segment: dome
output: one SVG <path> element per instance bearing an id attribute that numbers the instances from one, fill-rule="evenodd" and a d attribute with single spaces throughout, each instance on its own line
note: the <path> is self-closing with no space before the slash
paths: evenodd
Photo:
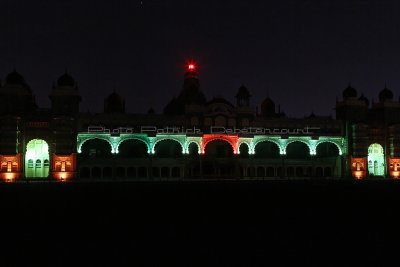
<path id="1" fill-rule="evenodd" d="M 268 98 L 265 98 L 261 105 L 261 112 L 262 116 L 267 117 L 271 117 L 275 115 L 275 104 L 273 100 L 271 98 L 267 97 Z"/>
<path id="2" fill-rule="evenodd" d="M 104 109 L 105 113 L 115 113 L 113 112 L 120 113 L 125 113 L 125 100 L 119 95 L 114 91 L 114 92 L 107 97 L 104 102 Z"/>
<path id="3" fill-rule="evenodd" d="M 380 102 L 383 102 L 387 100 L 393 100 L 393 92 L 390 90 L 385 86 L 385 87 L 379 94 L 379 98 Z"/>
<path id="4" fill-rule="evenodd" d="M 357 92 L 349 83 L 349 85 L 343 92 L 343 98 L 357 97 Z"/>
<path id="5" fill-rule="evenodd" d="M 64 86 L 75 87 L 76 85 L 76 83 L 74 79 L 66 72 L 57 80 L 57 85 L 60 86 Z"/>
<path id="6" fill-rule="evenodd" d="M 6 84 L 15 85 L 20 85 L 25 86 L 26 84 L 24 79 L 22 75 L 20 74 L 14 69 L 11 73 L 7 75 L 6 80 Z"/>
<path id="7" fill-rule="evenodd" d="M 238 89 L 238 93 L 236 94 L 236 98 L 247 98 L 251 96 L 247 88 L 243 85 L 240 85 L 242 86 Z"/>
<path id="8" fill-rule="evenodd" d="M 361 96 L 357 99 L 360 100 L 364 101 L 367 106 L 369 106 L 369 101 L 362 93 Z"/>

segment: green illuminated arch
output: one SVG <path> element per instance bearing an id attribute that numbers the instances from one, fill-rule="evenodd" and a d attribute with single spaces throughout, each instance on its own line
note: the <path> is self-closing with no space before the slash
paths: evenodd
<path id="1" fill-rule="evenodd" d="M 318 142 L 317 142 L 315 146 L 315 152 L 317 151 L 317 147 L 321 144 L 326 143 L 330 143 L 335 145 L 338 149 L 339 155 L 342 155 L 343 153 L 341 146 L 336 142 L 332 140 L 323 140 Z"/>
<path id="2" fill-rule="evenodd" d="M 284 149 L 285 141 L 278 136 L 254 136 L 254 137 L 251 144 L 250 150 L 252 154 L 255 154 L 255 148 L 259 142 L 270 142 L 275 143 L 278 147 L 281 155 L 284 154 Z"/>
<path id="3" fill-rule="evenodd" d="M 169 140 L 175 141 L 178 142 L 181 147 L 182 151 L 182 154 L 185 154 L 186 152 L 185 144 L 186 140 L 186 136 L 182 135 L 171 135 L 161 136 L 157 135 L 153 142 L 151 150 L 152 154 L 156 153 L 155 152 L 155 148 L 156 144 L 162 141 Z"/>
<path id="4" fill-rule="evenodd" d="M 313 150 L 309 142 L 307 141 L 309 140 L 305 140 L 300 138 L 295 138 L 297 139 L 289 139 L 285 144 L 284 149 L 284 153 L 286 156 L 287 148 L 288 146 L 293 143 L 297 142 L 305 144 L 308 148 L 309 150 L 309 154 L 312 155 L 314 154 Z"/>
<path id="5" fill-rule="evenodd" d="M 112 142 L 112 137 L 108 134 L 78 134 L 77 143 L 77 151 L 78 153 L 82 153 L 82 147 L 85 142 L 90 140 L 97 139 L 103 140 L 109 143 L 111 147 L 111 153 L 114 153 L 115 149 L 114 148 L 114 144 L 112 144 L 116 142 Z"/>
<path id="6" fill-rule="evenodd" d="M 144 134 L 128 134 L 130 135 L 125 135 L 121 136 L 116 146 L 116 153 L 119 153 L 119 148 L 121 144 L 125 141 L 130 140 L 137 140 L 142 142 L 146 145 L 147 149 L 147 152 L 149 155 L 151 151 L 151 147 L 149 138 Z"/>
<path id="7" fill-rule="evenodd" d="M 376 176 L 381 176 L 385 175 L 385 158 L 383 146 L 377 143 L 374 143 L 369 146 L 368 151 L 368 169 L 369 175 Z"/>
<path id="8" fill-rule="evenodd" d="M 25 160 L 25 178 L 44 178 L 48 177 L 50 164 L 49 157 L 49 148 L 47 142 L 41 139 L 34 139 L 29 141 L 26 147 Z"/>

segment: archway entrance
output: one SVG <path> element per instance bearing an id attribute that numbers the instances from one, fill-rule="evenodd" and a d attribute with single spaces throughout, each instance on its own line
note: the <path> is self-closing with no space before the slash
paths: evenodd
<path id="1" fill-rule="evenodd" d="M 369 175 L 374 176 L 383 176 L 385 173 L 385 159 L 383 147 L 379 144 L 375 143 L 369 146 L 368 151 L 368 169 Z"/>
<path id="2" fill-rule="evenodd" d="M 25 157 L 25 178 L 44 178 L 48 177 L 50 164 L 49 159 L 49 150 L 47 142 L 41 139 L 32 139 L 27 145 Z"/>

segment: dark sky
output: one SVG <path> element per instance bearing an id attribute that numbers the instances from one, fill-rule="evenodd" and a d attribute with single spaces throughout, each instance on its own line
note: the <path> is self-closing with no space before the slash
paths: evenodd
<path id="1" fill-rule="evenodd" d="M 114 89 L 126 98 L 128 112 L 146 112 L 151 105 L 159 113 L 171 97 L 179 93 L 182 85 L 185 61 L 192 57 L 198 62 L 202 89 L 208 98 L 221 95 L 232 101 L 234 95 L 241 84 L 245 84 L 253 95 L 252 104 L 256 107 L 268 94 L 289 116 L 300 117 L 314 112 L 323 115 L 334 114 L 335 99 L 350 81 L 355 88 L 371 99 L 377 99 L 377 95 L 386 82 L 397 98 L 400 85 L 400 27 L 399 4 L 394 0 L 373 1 L 369 0 L 301 1 L 290 0 L 264 1 L 232 0 L 228 1 L 134 0 L 115 1 L 49 0 L 1 0 L 0 5 L 0 77 L 4 78 L 15 66 L 31 86 L 41 107 L 50 106 L 48 98 L 52 83 L 67 70 L 78 81 L 83 99 L 81 110 L 102 111 L 103 99 Z"/>

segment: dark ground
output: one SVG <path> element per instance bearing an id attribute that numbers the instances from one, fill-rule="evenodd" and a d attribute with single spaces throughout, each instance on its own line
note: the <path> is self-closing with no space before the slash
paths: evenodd
<path id="1" fill-rule="evenodd" d="M 399 227 L 400 183 L 393 181 L 362 181 L 284 181 L 244 182 L 227 181 L 217 182 L 111 183 L 0 184 L 1 218 L 0 241 L 2 245 L 0 261 L 0 266 L 284 266 L 388 266 L 383 261 L 394 260 L 389 266 L 398 266 L 397 257 L 400 241 Z"/>

